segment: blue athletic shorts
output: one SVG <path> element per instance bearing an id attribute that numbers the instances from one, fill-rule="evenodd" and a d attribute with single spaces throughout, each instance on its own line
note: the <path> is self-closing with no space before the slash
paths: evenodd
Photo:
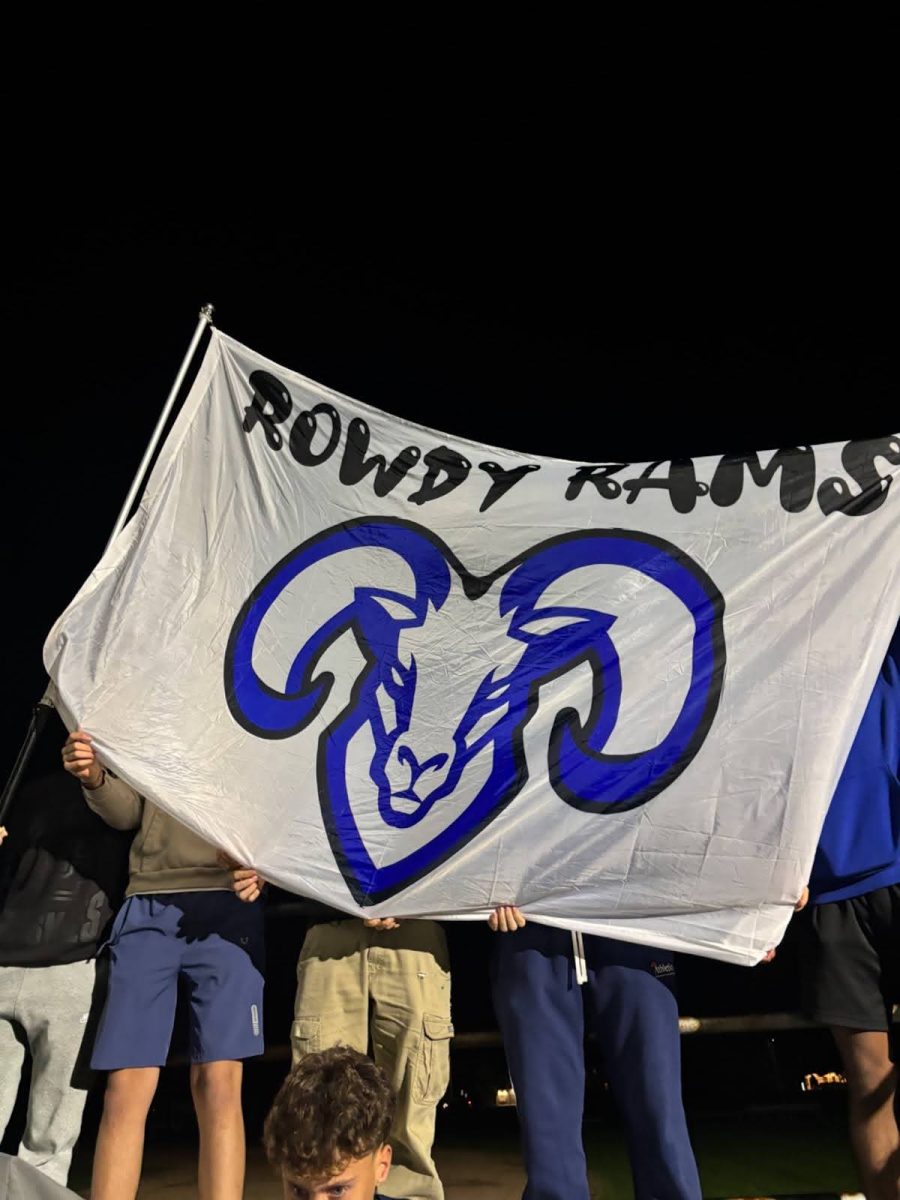
<path id="1" fill-rule="evenodd" d="M 174 1022 L 179 981 L 186 985 L 190 1003 L 190 1059 L 196 1063 L 247 1058 L 263 1053 L 263 905 L 244 903 L 227 890 L 129 896 L 116 918 L 109 938 L 110 974 L 106 1002 L 90 1063 L 96 1071 L 165 1065 Z"/>

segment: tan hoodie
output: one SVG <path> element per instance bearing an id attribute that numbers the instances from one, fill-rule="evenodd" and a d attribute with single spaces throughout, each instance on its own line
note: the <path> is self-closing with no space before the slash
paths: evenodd
<path id="1" fill-rule="evenodd" d="M 95 789 L 82 788 L 87 805 L 113 828 L 122 830 L 137 829 L 130 851 L 129 867 L 130 875 L 126 895 L 211 890 L 232 890 L 232 873 L 217 864 L 217 850 L 166 813 L 142 797 L 124 781 L 107 772 L 101 785 Z"/>

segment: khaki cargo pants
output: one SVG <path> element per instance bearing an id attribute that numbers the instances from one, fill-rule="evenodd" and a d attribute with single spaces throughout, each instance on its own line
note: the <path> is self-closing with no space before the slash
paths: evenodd
<path id="1" fill-rule="evenodd" d="M 438 923 L 427 920 L 404 920 L 395 931 L 368 930 L 359 918 L 313 925 L 304 941 L 298 964 L 298 982 L 292 1038 L 293 1059 L 295 1063 L 305 1054 L 343 1043 L 372 1056 L 386 1073 L 399 1096 L 392 1136 L 393 1164 L 384 1190 L 387 1195 L 415 1200 L 443 1200 L 443 1190 L 431 1155 L 437 1105 L 449 1085 L 449 1048 L 453 1030 L 450 1018 L 450 973 L 445 936 Z"/>

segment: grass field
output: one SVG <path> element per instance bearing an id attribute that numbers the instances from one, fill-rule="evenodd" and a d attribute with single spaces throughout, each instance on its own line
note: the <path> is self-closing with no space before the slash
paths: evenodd
<path id="1" fill-rule="evenodd" d="M 705 1197 L 817 1196 L 858 1190 L 841 1111 L 789 1109 L 695 1114 L 691 1123 Z M 440 1130 L 436 1155 L 449 1200 L 518 1200 L 524 1181 L 519 1158 L 515 1113 L 511 1111 L 480 1113 L 468 1122 L 457 1120 Z M 588 1121 L 584 1130 L 593 1200 L 633 1200 L 627 1154 L 621 1132 L 614 1120 Z M 148 1143 L 141 1200 L 181 1200 L 195 1195 L 194 1170 L 195 1142 L 190 1136 L 172 1140 L 156 1137 Z M 257 1148 L 250 1146 L 247 1200 L 275 1200 L 281 1194 Z M 72 1186 L 85 1193 L 90 1170 L 90 1146 L 82 1143 L 73 1168 Z"/>
<path id="2" fill-rule="evenodd" d="M 821 1112 L 806 1107 L 737 1112 L 692 1114 L 691 1129 L 705 1197 L 745 1197 L 855 1192 L 859 1187 L 848 1143 L 844 1115 L 840 1110 Z M 584 1135 L 592 1190 L 597 1200 L 632 1200 L 628 1155 L 621 1131 L 614 1121 L 590 1122 L 585 1124 Z M 482 1123 L 480 1131 L 447 1130 L 441 1142 L 446 1149 L 492 1152 L 500 1162 L 516 1147 L 515 1117 L 511 1111 L 496 1114 L 507 1128 L 500 1128 L 498 1120 Z"/>

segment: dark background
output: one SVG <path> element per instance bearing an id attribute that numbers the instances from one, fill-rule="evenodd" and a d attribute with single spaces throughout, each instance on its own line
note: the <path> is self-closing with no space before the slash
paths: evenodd
<path id="1" fill-rule="evenodd" d="M 724 42 L 701 63 L 673 62 L 661 73 L 630 44 L 634 73 L 609 74 L 616 50 L 605 43 L 591 75 L 579 57 L 557 87 L 527 58 L 514 82 L 483 107 L 456 76 L 433 107 L 422 108 L 422 60 L 414 86 L 358 93 L 347 111 L 323 113 L 323 92 L 295 91 L 276 129 L 255 108 L 235 127 L 208 113 L 187 150 L 151 102 L 117 114 L 119 95 L 112 86 L 91 105 L 59 102 L 36 136 L 16 126 L 5 230 L 3 455 L 2 459 L 4 678 L 0 768 L 9 769 L 44 679 L 40 651 L 45 633 L 97 561 L 204 302 L 214 302 L 218 327 L 267 356 L 388 412 L 499 446 L 586 461 L 636 461 L 879 436 L 898 425 L 890 355 L 895 337 L 897 260 L 888 183 L 892 143 L 878 30 L 850 47 L 836 29 L 826 51 L 809 32 L 757 29 L 745 62 Z M 699 1014 L 775 1011 L 796 1006 L 797 970 L 791 935 L 773 966 L 750 971 L 693 959 L 681 965 L 682 1011 Z M 452 927 L 456 1026 L 473 1031 L 493 1026 L 486 988 L 487 930 Z M 271 1041 L 286 1039 L 301 925 L 272 908 L 267 1026 Z M 835 1065 L 822 1041 L 787 1048 L 792 1072 Z M 230 104 L 259 103 L 270 80 L 256 66 Z M 760 1045 L 736 1039 L 728 1053 L 738 1075 L 761 1056 Z M 54 763 L 62 729 L 46 736 L 37 758 Z"/>

